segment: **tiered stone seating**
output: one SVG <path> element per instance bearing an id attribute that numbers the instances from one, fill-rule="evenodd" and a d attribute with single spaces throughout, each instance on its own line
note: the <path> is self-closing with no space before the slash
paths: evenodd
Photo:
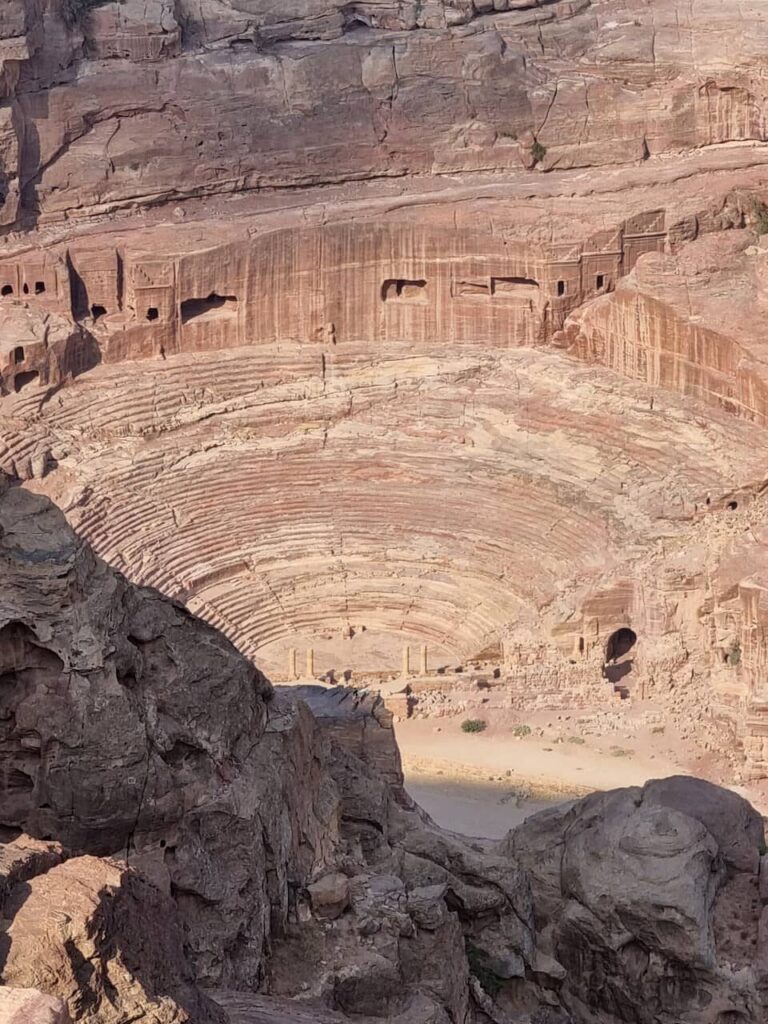
<path id="1" fill-rule="evenodd" d="M 651 403 L 648 389 L 551 353 L 509 350 L 447 359 L 436 349 L 414 357 L 404 345 L 378 359 L 362 344 L 336 346 L 323 372 L 316 348 L 285 345 L 98 367 L 42 402 L 42 391 L 5 399 L 0 465 L 21 465 L 43 445 L 56 453 L 57 468 L 38 486 L 65 487 L 71 521 L 105 559 L 136 579 L 182 598 L 257 659 L 274 660 L 287 645 L 301 647 L 349 628 L 423 643 L 467 657 L 514 627 L 553 624 L 625 560 L 679 529 L 708 493 L 732 485 L 735 464 L 748 480 L 760 462 L 753 431 L 734 417 L 704 411 L 684 399 Z"/>

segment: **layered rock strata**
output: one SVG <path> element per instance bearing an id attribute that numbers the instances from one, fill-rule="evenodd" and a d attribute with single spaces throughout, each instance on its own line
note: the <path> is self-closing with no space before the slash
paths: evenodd
<path id="1" fill-rule="evenodd" d="M 736 14 L 714 0 L 699 3 L 580 0 L 432 0 L 426 3 L 267 3 L 187 0 L 96 4 L 58 0 L 49 3 L 12 1 L 0 24 L 3 220 L 7 225 L 99 213 L 121 207 L 260 188 L 435 173 L 580 167 L 634 162 L 691 148 L 765 139 L 765 94 L 760 71 L 768 44 L 758 0 L 740 6 Z"/>
<path id="2" fill-rule="evenodd" d="M 761 74 L 768 42 L 759 4 L 623 0 L 431 0 L 427 3 L 335 2 L 9 0 L 0 16 L 0 393 L 0 467 L 63 501 L 73 524 L 117 568 L 186 602 L 271 670 L 286 675 L 290 647 L 317 649 L 320 672 L 392 674 L 404 643 L 426 644 L 441 669 L 491 651 L 510 703 L 568 707 L 627 699 L 688 700 L 683 713 L 728 723 L 742 772 L 760 778 L 768 765 L 761 572 L 748 571 L 745 552 L 761 567 L 765 374 L 760 329 L 765 224 L 765 97 Z M 603 669 L 622 629 L 638 638 L 631 679 L 614 689 Z M 756 539 L 736 542 L 728 513 Z"/>

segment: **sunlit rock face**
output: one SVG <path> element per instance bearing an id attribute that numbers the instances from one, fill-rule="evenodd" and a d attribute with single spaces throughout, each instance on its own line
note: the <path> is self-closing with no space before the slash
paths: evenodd
<path id="1" fill-rule="evenodd" d="M 0 158 L 7 193 L 3 219 L 53 221 L 112 208 L 263 188 L 426 174 L 620 165 L 692 148 L 762 139 L 765 97 L 760 73 L 768 42 L 759 2 L 741 4 L 736 14 L 714 0 L 692 4 L 661 0 L 649 5 L 633 0 L 611 5 L 585 0 L 494 0 L 412 3 L 264 3 L 187 0 L 100 4 L 88 12 L 83 1 L 10 0 L 0 22 L 0 56 L 6 99 Z"/>
<path id="2" fill-rule="evenodd" d="M 453 0 L 346 2 L 339 0 L 5 0 L 0 9 L 0 919 L 0 1011 L 15 1024 L 225 1024 L 396 1020 L 401 1024 L 680 1024 L 746 1024 L 766 1017 L 766 871 L 762 820 L 740 796 L 685 777 L 602 794 L 534 816 L 497 845 L 439 831 L 406 795 L 392 716 L 458 701 L 455 687 L 512 712 L 655 706 L 739 782 L 768 778 L 766 400 L 766 23 L 759 0 Z"/>
<path id="3" fill-rule="evenodd" d="M 762 492 L 766 407 L 762 344 L 765 99 L 761 75 L 768 43 L 759 5 L 698 3 L 482 0 L 416 3 L 86 2 L 6 3 L 0 18 L 0 319 L 0 467 L 61 501 L 72 524 L 112 566 L 185 602 L 277 678 L 383 678 L 404 671 L 479 663 L 503 681 L 511 706 L 580 707 L 613 696 L 656 700 L 693 721 L 702 738 L 725 722 L 739 738 L 715 740 L 748 778 L 765 775 Z M 608 651 L 623 629 L 637 639 L 619 666 Z"/>

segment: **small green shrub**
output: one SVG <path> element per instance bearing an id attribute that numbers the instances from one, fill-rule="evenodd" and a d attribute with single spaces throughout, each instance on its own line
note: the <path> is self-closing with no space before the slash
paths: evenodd
<path id="1" fill-rule="evenodd" d="M 466 951 L 470 972 L 478 981 L 485 992 L 493 998 L 502 990 L 503 980 L 489 967 L 486 954 L 472 943 L 467 942 Z"/>
<path id="2" fill-rule="evenodd" d="M 753 206 L 753 213 L 755 220 L 755 227 L 759 235 L 763 235 L 768 234 L 768 208 L 764 203 L 756 201 Z"/>
<path id="3" fill-rule="evenodd" d="M 514 727 L 513 731 L 513 735 L 518 738 L 522 738 L 531 735 L 532 730 L 529 726 L 524 724 L 521 724 Z"/>
<path id="4" fill-rule="evenodd" d="M 479 733 L 485 730 L 487 727 L 486 721 L 479 719 L 467 719 L 462 722 L 461 727 L 462 731 L 466 733 Z"/>
<path id="5" fill-rule="evenodd" d="M 578 745 L 583 745 L 586 743 L 585 739 L 580 736 L 574 735 L 568 737 L 567 742 Z"/>
<path id="6" fill-rule="evenodd" d="M 531 156 L 535 164 L 540 163 L 546 155 L 547 149 L 540 143 L 538 139 L 534 139 L 530 149 Z"/>

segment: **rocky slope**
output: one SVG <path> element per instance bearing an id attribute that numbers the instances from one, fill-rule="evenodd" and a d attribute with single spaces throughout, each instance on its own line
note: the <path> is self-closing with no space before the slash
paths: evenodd
<path id="1" fill-rule="evenodd" d="M 66 1001 L 73 1020 L 115 1021 L 147 1015 L 158 1021 L 224 1019 L 192 983 L 253 989 L 260 985 L 294 989 L 306 974 L 313 995 L 355 1014 L 405 1013 L 425 1020 L 445 1007 L 461 1018 L 469 1006 L 468 970 L 461 922 L 441 901 L 450 883 L 465 909 L 465 924 L 505 941 L 523 964 L 533 956 L 531 904 L 526 879 L 513 863 L 484 858 L 457 840 L 436 836 L 405 797 L 387 713 L 366 711 L 352 694 L 338 695 L 350 714 L 390 737 L 378 746 L 326 738 L 304 703 L 274 693 L 268 683 L 220 635 L 153 591 L 135 589 L 97 560 L 49 503 L 4 483 L 0 507 L 0 548 L 3 570 L 0 639 L 4 688 L 2 724 L 3 780 L 0 819 L 7 842 L 3 843 L 5 935 L 2 976 L 13 987 L 41 989 Z M 314 958 L 296 954 L 324 942 L 334 970 L 317 972 Z M 345 916 L 331 936 L 325 922 Z M 408 863 L 408 903 L 401 859 Z M 482 919 L 489 905 L 495 909 L 493 922 Z"/>
<path id="2" fill-rule="evenodd" d="M 0 498 L 2 741 L 0 900 L 6 925 L 0 949 L 0 1005 L 10 1021 L 113 1023 L 130 1020 L 164 1023 L 284 1020 L 296 998 L 306 1019 L 394 1019 L 406 1022 L 653 1022 L 758 1020 L 766 1010 L 766 862 L 762 821 L 742 799 L 704 783 L 682 778 L 595 797 L 533 817 L 497 845 L 468 841 L 436 829 L 405 795 L 390 720 L 379 699 L 347 689 L 278 692 L 216 632 L 155 591 L 136 589 L 98 560 L 49 502 L 3 480 Z"/>
<path id="3" fill-rule="evenodd" d="M 440 832 L 407 798 L 388 711 L 378 696 L 346 688 L 277 690 L 240 652 L 295 678 L 297 645 L 309 648 L 306 682 L 320 669 L 391 675 L 404 643 L 428 644 L 443 673 L 422 672 L 397 704 L 406 714 L 421 691 L 451 700 L 445 666 L 478 658 L 503 707 L 601 707 L 621 697 L 671 711 L 718 745 L 748 778 L 768 776 L 768 545 L 764 455 L 768 417 L 764 331 L 767 19 L 759 0 L 370 0 L 4 0 L 0 10 L 0 886 L 0 1013 L 17 1024 L 236 1024 L 394 1020 L 414 1024 L 744 1024 L 768 1015 L 768 869 L 760 817 L 738 796 L 684 777 L 592 797 L 530 819 L 497 845 Z M 60 497 L 71 526 L 37 492 Z M 605 667 L 627 673 L 615 690 Z M 617 639 L 634 638 L 617 665 Z"/>

